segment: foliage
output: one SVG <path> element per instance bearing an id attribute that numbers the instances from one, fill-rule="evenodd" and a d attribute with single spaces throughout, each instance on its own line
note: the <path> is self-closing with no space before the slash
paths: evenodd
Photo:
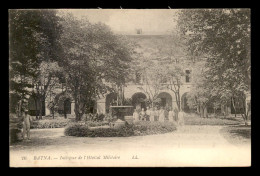
<path id="1" fill-rule="evenodd" d="M 62 24 L 64 32 L 61 38 L 61 43 L 64 53 L 62 54 L 62 58 L 59 63 L 63 69 L 63 77 L 66 81 L 67 92 L 72 95 L 75 102 L 75 109 L 76 119 L 80 120 L 86 109 L 86 106 L 98 96 L 102 95 L 108 91 L 112 90 L 111 86 L 104 83 L 114 83 L 118 86 L 124 85 L 126 72 L 127 72 L 128 64 L 131 60 L 130 53 L 128 49 L 128 45 L 124 45 L 124 42 L 112 33 L 108 27 L 102 24 L 92 24 L 88 22 L 86 18 L 78 19 L 69 14 L 65 14 L 61 16 L 63 19 Z"/>
<path id="2" fill-rule="evenodd" d="M 54 119 L 54 115 L 58 110 L 58 105 L 55 101 L 51 101 L 47 103 L 49 104 L 47 105 L 50 110 L 51 113 Z"/>
<path id="3" fill-rule="evenodd" d="M 37 129 L 52 128 L 62 128 L 68 125 L 71 121 L 72 120 L 66 119 L 50 119 L 52 120 L 46 119 L 42 119 L 44 120 L 37 120 L 32 122 L 31 124 L 31 128 L 33 129 Z"/>
<path id="4" fill-rule="evenodd" d="M 125 105 L 127 105 L 131 106 L 132 104 L 132 98 L 128 98 L 124 99 L 124 101 L 123 105 L 127 106 Z"/>
<path id="5" fill-rule="evenodd" d="M 160 101 L 157 97 L 162 87 L 161 86 L 161 76 L 159 73 L 161 67 L 158 67 L 157 64 L 152 61 L 148 63 L 146 62 L 140 62 L 140 63 L 139 67 L 141 67 L 143 79 L 143 84 L 141 84 L 138 88 L 142 91 L 147 95 L 147 99 L 142 101 L 146 101 L 152 108 L 156 102 Z"/>
<path id="6" fill-rule="evenodd" d="M 22 123 L 22 118 L 17 118 L 15 114 L 10 114 L 9 117 L 9 132 L 10 142 L 11 144 L 19 141 L 20 140 L 19 135 L 20 133 L 21 135 Z"/>
<path id="7" fill-rule="evenodd" d="M 109 122 L 105 121 L 98 121 L 100 122 L 94 121 L 87 121 L 86 124 L 87 126 L 92 127 L 96 127 L 100 126 L 109 125 Z"/>
<path id="8" fill-rule="evenodd" d="M 134 123 L 133 128 L 136 136 L 137 135 L 146 135 L 157 134 L 161 134 L 171 132 L 177 129 L 174 123 L 170 122 L 165 122 L 153 121 L 155 122 L 147 121 L 139 121 Z"/>
<path id="9" fill-rule="evenodd" d="M 86 125 L 78 124 L 74 124 L 67 127 L 66 128 L 64 133 L 68 136 L 87 137 L 119 137 L 138 136 L 143 135 L 158 134 L 170 132 L 171 132 L 177 129 L 176 128 L 173 123 L 165 122 L 140 122 L 133 125 L 127 124 L 126 125 L 116 129 L 114 128 L 97 128 L 91 129 Z"/>
<path id="10" fill-rule="evenodd" d="M 131 136 L 135 133 L 133 133 L 133 129 L 128 126 L 122 127 L 117 129 L 111 128 L 99 128 L 91 129 L 87 126 L 85 125 L 73 124 L 75 125 L 68 126 L 65 130 L 64 134 L 68 136 L 87 137 L 124 137 Z"/>
<path id="11" fill-rule="evenodd" d="M 182 10 L 179 17 L 178 23 L 179 29 L 188 37 L 187 44 L 191 52 L 200 57 L 204 57 L 206 58 L 205 83 L 202 88 L 211 90 L 215 99 L 225 105 L 233 96 L 245 102 L 245 94 L 247 93 L 251 94 L 251 69 L 250 52 L 251 54 L 250 45 L 250 9 L 197 9 L 195 10 Z M 248 111 L 246 111 L 245 103 L 241 104 L 245 110 L 243 116 L 246 122 L 248 116 Z"/>
<path id="12" fill-rule="evenodd" d="M 184 117 L 185 125 L 237 125 L 241 123 L 241 120 L 240 120 L 236 118 L 230 118 L 232 117 L 226 118 L 221 117 L 215 118 L 217 117 L 204 118 L 197 116 L 199 115 L 193 114 L 186 114 Z"/>
<path id="13" fill-rule="evenodd" d="M 21 111 L 25 108 L 29 108 L 23 106 L 23 103 L 27 101 L 33 87 L 33 79 L 37 77 L 38 71 L 41 63 L 44 59 L 48 58 L 53 59 L 58 57 L 58 53 L 59 49 L 57 40 L 59 37 L 61 30 L 58 21 L 59 19 L 56 15 L 56 10 L 9 10 L 9 34 L 10 60 L 9 70 L 10 76 L 10 94 L 15 94 L 18 99 L 17 104 L 11 104 L 11 106 L 18 106 L 17 110 L 21 116 Z"/>
<path id="14" fill-rule="evenodd" d="M 58 77 L 56 77 L 60 74 L 61 70 L 61 69 L 56 62 L 48 60 L 46 61 L 42 61 L 37 72 L 37 76 L 33 79 L 34 84 L 33 90 L 34 98 L 40 102 L 39 109 L 40 115 L 40 119 L 42 119 L 42 107 L 41 103 L 46 100 L 48 94 L 51 99 L 54 95 L 55 97 L 53 89 L 58 85 Z"/>

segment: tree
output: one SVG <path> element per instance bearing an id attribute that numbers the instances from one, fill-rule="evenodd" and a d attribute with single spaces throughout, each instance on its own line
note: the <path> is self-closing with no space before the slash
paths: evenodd
<path id="1" fill-rule="evenodd" d="M 251 81 L 250 40 L 250 9 L 204 9 L 202 10 L 182 10 L 179 17 L 178 25 L 181 31 L 189 37 L 188 44 L 193 52 L 207 57 L 207 65 L 208 69 L 206 74 L 208 75 L 207 80 L 217 89 L 222 100 L 229 99 L 226 97 L 230 95 L 235 96 L 242 101 L 247 93 L 251 94 Z M 248 110 L 245 110 L 242 115 L 246 123 L 248 117 Z M 246 104 L 245 100 L 242 106 L 246 108 Z M 220 92 L 227 89 L 227 93 Z"/>
<path id="2" fill-rule="evenodd" d="M 9 34 L 10 60 L 9 70 L 10 76 L 9 78 L 10 82 L 10 94 L 18 97 L 18 103 L 10 106 L 16 106 L 17 104 L 19 115 L 20 115 L 22 110 L 23 104 L 29 97 L 32 93 L 33 84 L 33 80 L 37 75 L 37 71 L 39 68 L 41 61 L 47 58 L 55 59 L 59 52 L 57 39 L 60 33 L 60 27 L 57 22 L 59 19 L 56 15 L 56 10 L 9 10 Z"/>
<path id="3" fill-rule="evenodd" d="M 127 46 L 122 45 L 122 41 L 115 36 L 108 27 L 102 24 L 92 24 L 88 22 L 86 18 L 78 19 L 70 14 L 62 14 L 63 19 L 62 24 L 64 31 L 61 40 L 63 51 L 62 59 L 59 61 L 59 65 L 63 68 L 63 76 L 66 82 L 67 92 L 71 94 L 75 102 L 75 110 L 76 120 L 80 120 L 86 109 L 86 106 L 92 102 L 97 97 L 101 96 L 108 91 L 113 91 L 110 84 L 115 83 L 118 87 L 124 84 L 124 79 L 128 66 L 128 62 L 132 61 Z"/>
<path id="4" fill-rule="evenodd" d="M 61 69 L 58 65 L 57 62 L 43 61 L 42 61 L 38 70 L 37 75 L 38 76 L 33 79 L 34 84 L 34 88 L 33 91 L 35 96 L 36 106 L 38 101 L 39 103 L 39 119 L 42 119 L 42 110 L 43 112 L 42 106 L 46 99 L 48 95 L 50 95 L 53 90 L 58 84 L 58 78 L 60 75 Z"/>
<path id="5" fill-rule="evenodd" d="M 49 108 L 53 118 L 54 120 L 54 115 L 56 111 L 57 113 L 58 107 L 57 102 L 56 102 L 52 100 L 53 101 L 48 102 L 48 108 Z"/>
<path id="6" fill-rule="evenodd" d="M 160 101 L 158 98 L 159 93 L 162 87 L 161 84 L 161 77 L 160 73 L 161 71 L 161 67 L 157 67 L 157 63 L 156 65 L 152 60 L 150 63 L 144 62 L 140 63 L 139 68 L 140 70 L 138 71 L 142 70 L 141 73 L 143 77 L 143 82 L 138 88 L 142 91 L 148 96 L 147 100 L 144 100 L 149 104 L 150 104 L 153 109 L 154 105 L 154 104 Z"/>

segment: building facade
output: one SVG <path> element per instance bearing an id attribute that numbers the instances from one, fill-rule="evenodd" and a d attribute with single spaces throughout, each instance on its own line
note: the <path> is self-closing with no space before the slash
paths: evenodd
<path id="1" fill-rule="evenodd" d="M 141 30 L 137 30 L 136 34 L 131 34 L 123 35 L 129 40 L 135 42 L 137 46 L 137 50 L 143 53 L 148 60 L 154 58 L 151 51 L 157 50 L 160 54 L 159 48 L 167 48 L 171 47 L 171 40 L 170 35 L 164 34 L 146 34 Z M 139 87 L 145 86 L 145 82 L 143 80 L 142 75 L 138 75 L 138 73 L 134 73 L 134 81 L 127 82 L 124 88 L 123 95 L 124 99 L 128 99 L 131 101 L 129 105 L 131 105 L 138 109 L 145 108 L 146 110 L 147 106 L 144 102 L 137 102 L 136 100 L 141 98 L 145 99 L 149 96 Z M 182 83 L 180 87 L 180 101 L 181 109 L 186 112 L 191 112 L 187 104 L 187 93 L 190 91 L 193 84 L 192 81 L 192 63 L 183 63 L 183 69 L 184 75 L 181 79 Z M 90 106 L 87 112 L 108 113 L 110 106 L 115 104 L 117 97 L 116 93 L 110 92 L 100 98 L 97 98 L 91 107 Z M 174 109 L 177 108 L 177 104 L 175 94 L 174 92 L 166 88 L 159 90 L 157 98 L 161 98 L 161 106 Z M 75 105 L 73 98 L 68 98 L 63 102 L 58 102 L 58 113 L 63 115 L 64 111 L 68 114 L 75 115 L 74 109 Z M 49 115 L 50 111 L 47 105 L 47 100 L 43 105 L 44 110 L 42 115 Z M 228 114 L 232 113 L 232 106 L 228 106 L 226 110 L 221 107 L 221 112 L 224 111 L 228 113 Z M 56 92 L 60 92 L 59 97 L 64 91 L 59 86 L 56 90 Z M 35 109 L 35 105 L 31 107 L 32 113 Z M 165 53 L 161 53 L 162 55 Z"/>

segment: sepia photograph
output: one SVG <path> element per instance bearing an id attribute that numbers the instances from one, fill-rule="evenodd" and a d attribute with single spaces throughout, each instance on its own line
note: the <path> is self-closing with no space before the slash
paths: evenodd
<path id="1" fill-rule="evenodd" d="M 8 9 L 9 55 L 9 167 L 153 167 L 251 167 L 251 10 L 246 8 L 192 9 L 124 9 Z"/>

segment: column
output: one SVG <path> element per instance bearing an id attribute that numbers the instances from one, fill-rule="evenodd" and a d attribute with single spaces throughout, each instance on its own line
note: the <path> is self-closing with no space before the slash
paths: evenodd
<path id="1" fill-rule="evenodd" d="M 51 114 L 51 113 L 48 107 L 48 103 L 49 102 L 45 101 L 45 116 L 47 116 Z"/>
<path id="2" fill-rule="evenodd" d="M 74 112 L 75 106 L 75 102 L 73 100 L 71 103 L 71 115 L 75 116 L 73 115 L 75 115 L 75 110 Z"/>

